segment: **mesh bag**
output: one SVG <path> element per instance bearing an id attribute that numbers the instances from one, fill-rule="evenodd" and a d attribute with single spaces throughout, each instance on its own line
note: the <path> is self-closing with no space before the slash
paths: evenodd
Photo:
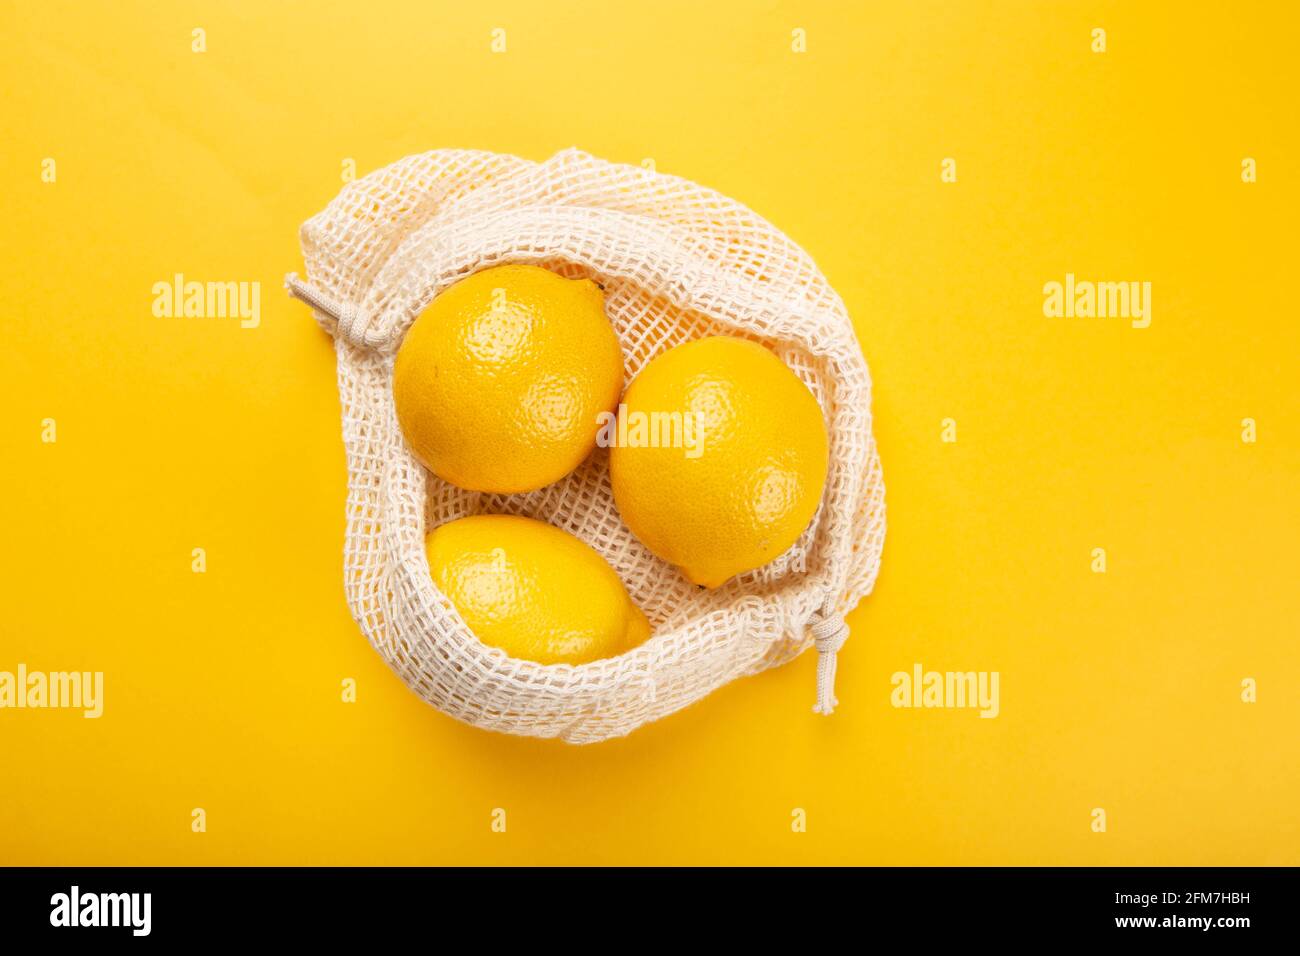
<path id="1" fill-rule="evenodd" d="M 842 616 L 873 588 L 885 531 L 883 481 L 871 427 L 869 374 L 843 303 L 805 253 L 779 230 L 737 202 L 685 180 L 567 150 L 542 163 L 487 152 L 441 150 L 409 157 L 351 183 L 300 231 L 307 278 L 288 277 L 287 286 L 335 337 L 348 479 L 344 580 L 350 610 L 371 644 L 414 692 L 441 711 L 480 728 L 586 743 L 619 736 L 698 700 L 726 682 L 784 663 L 815 643 L 819 651 L 817 711 L 830 713 L 836 653 L 848 635 Z M 831 460 L 822 506 L 802 538 L 777 560 L 706 592 L 643 547 L 620 520 L 610 492 L 607 450 L 599 448 L 567 478 L 535 492 L 508 496 L 459 490 L 419 465 L 399 430 L 391 390 L 393 358 L 404 332 L 440 291 L 472 272 L 503 263 L 535 263 L 569 277 L 590 277 L 605 286 L 606 310 L 622 345 L 628 382 L 653 357 L 679 343 L 717 333 L 759 341 L 776 353 L 814 393 L 827 419 Z M 612 565 L 655 629 L 649 641 L 625 654 L 581 665 L 543 665 L 513 658 L 478 641 L 431 579 L 423 544 L 426 529 L 477 512 L 516 514 L 540 519 L 586 540 Z"/>

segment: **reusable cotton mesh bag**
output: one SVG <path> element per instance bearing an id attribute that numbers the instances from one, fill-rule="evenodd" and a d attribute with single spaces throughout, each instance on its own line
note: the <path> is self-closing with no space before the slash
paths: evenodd
<path id="1" fill-rule="evenodd" d="M 350 610 L 371 644 L 412 690 L 438 709 L 467 723 L 500 731 L 586 743 L 620 736 L 698 700 L 728 681 L 787 662 L 814 643 L 819 650 L 817 711 L 830 713 L 836 653 L 848 635 L 842 616 L 873 588 L 885 531 L 883 481 L 871 429 L 869 373 L 843 304 L 805 252 L 773 226 L 736 201 L 679 178 L 566 150 L 541 163 L 479 151 L 440 150 L 404 159 L 349 184 L 300 230 L 307 280 L 290 275 L 287 286 L 335 337 L 349 483 L 343 577 Z M 500 495 L 459 490 L 423 469 L 408 447 L 398 426 L 391 390 L 393 358 L 407 328 L 441 290 L 475 271 L 506 263 L 530 263 L 604 285 L 607 312 L 622 345 L 628 382 L 653 357 L 678 344 L 717 333 L 743 337 L 767 345 L 806 383 L 824 410 L 831 446 L 827 485 L 818 515 L 797 543 L 771 564 L 734 578 L 717 590 L 701 590 L 643 547 L 621 520 L 610 491 L 607 450 L 598 448 L 581 467 L 556 484 L 528 494 Z M 423 543 L 426 529 L 478 512 L 516 514 L 540 519 L 582 538 L 609 561 L 655 629 L 648 642 L 620 656 L 581 665 L 545 665 L 519 660 L 479 642 L 431 580 Z"/>

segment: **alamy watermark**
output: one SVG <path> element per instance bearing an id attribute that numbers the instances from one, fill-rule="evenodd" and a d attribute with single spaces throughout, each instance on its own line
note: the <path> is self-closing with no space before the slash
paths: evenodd
<path id="1" fill-rule="evenodd" d="M 104 694 L 104 672 L 29 671 L 24 663 L 19 663 L 15 672 L 0 670 L 0 709 L 48 708 L 81 709 L 84 718 L 97 719 L 103 714 Z"/>
<path id="2" fill-rule="evenodd" d="M 682 448 L 687 459 L 697 459 L 703 454 L 705 437 L 702 417 L 691 412 L 629 411 L 625 404 L 620 403 L 617 412 L 603 411 L 597 415 L 598 428 L 596 443 L 601 447 L 656 448 Z"/>
<path id="3" fill-rule="evenodd" d="M 51 910 L 49 921 L 51 926 L 62 928 L 91 927 L 129 927 L 135 937 L 149 936 L 151 929 L 151 894 L 147 892 L 117 893 L 83 893 L 78 885 L 72 885 L 68 893 L 56 893 L 50 898 Z"/>
<path id="4" fill-rule="evenodd" d="M 1000 712 L 1000 673 L 983 671 L 952 672 L 926 671 L 920 662 L 914 664 L 911 672 L 897 671 L 891 677 L 891 705 L 896 708 L 963 708 L 978 709 L 980 718 L 996 718 Z"/>
<path id="5" fill-rule="evenodd" d="M 1144 329 L 1150 326 L 1152 319 L 1152 283 L 1148 281 L 1103 281 L 1077 280 L 1073 273 L 1066 273 L 1064 282 L 1050 281 L 1043 285 L 1043 315 L 1049 318 L 1127 318 L 1133 328 Z"/>
<path id="6" fill-rule="evenodd" d="M 260 310 L 261 288 L 258 281 L 206 281 L 186 280 L 182 273 L 176 273 L 170 281 L 158 281 L 152 285 L 153 299 L 152 311 L 154 316 L 160 318 L 238 319 L 241 328 L 252 329 L 260 326 Z"/>

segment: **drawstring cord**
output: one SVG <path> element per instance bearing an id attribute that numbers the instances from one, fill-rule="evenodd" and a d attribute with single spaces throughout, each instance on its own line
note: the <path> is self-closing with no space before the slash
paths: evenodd
<path id="1" fill-rule="evenodd" d="M 820 611 L 814 613 L 810 623 L 810 628 L 818 653 L 817 676 L 817 699 L 812 711 L 824 715 L 830 715 L 838 702 L 833 692 L 837 665 L 837 655 L 849 636 L 849 629 L 843 617 L 835 612 L 835 597 L 829 594 Z"/>
<path id="2" fill-rule="evenodd" d="M 285 276 L 285 289 L 291 297 L 296 298 L 310 306 L 315 314 L 317 321 L 326 332 L 341 338 L 356 346 L 373 348 L 382 345 L 384 341 L 382 334 L 368 329 L 367 319 L 354 304 L 337 302 L 325 294 L 303 282 L 295 272 Z M 332 322 L 321 321 L 321 316 L 328 317 Z"/>

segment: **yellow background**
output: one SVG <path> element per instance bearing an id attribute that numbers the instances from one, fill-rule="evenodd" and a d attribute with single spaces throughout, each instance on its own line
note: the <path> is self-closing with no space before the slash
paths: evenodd
<path id="1" fill-rule="evenodd" d="M 1300 664 L 1296 661 L 1300 331 L 1294 300 L 1297 201 L 1296 22 L 1284 4 L 938 3 L 12 3 L 0 11 L 3 231 L 0 241 L 3 563 L 0 669 L 104 670 L 107 710 L 98 722 L 67 711 L 0 711 L 0 863 L 855 863 L 1300 864 Z M 282 273 L 300 268 L 296 227 L 337 193 L 345 158 L 364 172 L 430 147 L 478 147 L 540 159 L 569 145 L 706 183 L 752 206 L 806 247 L 848 303 L 875 378 L 874 416 L 888 484 L 889 532 L 878 589 L 852 617 L 834 718 L 812 715 L 814 656 L 723 689 L 699 705 L 618 741 L 586 748 L 479 732 L 438 714 L 404 689 L 354 628 L 340 588 L 345 476 L 332 350 L 303 307 L 280 294 Z M 890 707 L 890 674 L 913 666 L 1001 673 L 1001 716 Z M 1153 324 L 1043 317 L 1042 285 L 1070 271 L 1082 278 L 1153 282 Z M 195 280 L 261 281 L 262 326 L 152 316 L 152 285 L 180 272 Z M 340 703 L 342 678 L 358 680 L 358 703 Z M 1241 182 L 1242 157 L 1258 160 L 1258 183 Z M 1092 548 L 1107 549 L 1108 573 L 1091 573 Z M 940 182 L 942 158 L 957 160 L 958 183 Z M 193 547 L 207 549 L 208 573 L 191 573 Z M 57 419 L 57 443 L 40 442 L 42 419 Z M 207 833 L 190 832 L 193 807 L 207 810 Z M 507 833 L 490 832 L 494 807 L 507 809 Z M 1092 28 L 1107 29 L 1107 52 L 1090 51 Z M 1244 417 L 1258 421 L 1258 443 L 1240 440 Z M 506 29 L 507 52 L 490 52 L 492 28 Z M 952 417 L 959 441 L 940 442 L 940 421 Z M 1246 677 L 1258 681 L 1258 703 L 1240 701 Z M 192 28 L 206 29 L 207 52 L 191 52 Z M 791 52 L 792 29 L 806 29 L 807 53 Z M 43 158 L 57 160 L 57 182 L 40 181 Z M 807 833 L 791 832 L 794 807 L 807 811 Z M 1091 831 L 1094 807 L 1107 810 L 1107 833 Z"/>

